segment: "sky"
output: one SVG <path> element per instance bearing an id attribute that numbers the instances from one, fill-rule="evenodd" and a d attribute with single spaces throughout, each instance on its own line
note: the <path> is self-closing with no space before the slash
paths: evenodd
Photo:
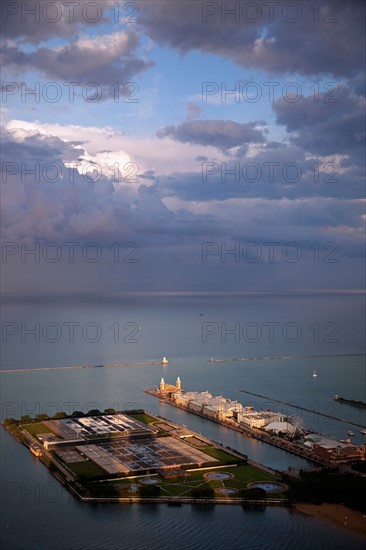
<path id="1" fill-rule="evenodd" d="M 2 99 L 1 220 L 3 291 L 8 296 L 83 294 L 114 295 L 137 291 L 223 292 L 312 291 L 357 292 L 364 287 L 365 161 L 365 76 L 364 3 L 359 1 L 325 2 L 216 2 L 155 0 L 130 2 L 99 1 L 58 2 L 2 2 Z"/>

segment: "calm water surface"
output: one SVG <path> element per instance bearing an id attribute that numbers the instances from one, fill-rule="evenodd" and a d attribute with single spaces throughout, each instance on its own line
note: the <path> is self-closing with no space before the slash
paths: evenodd
<path id="1" fill-rule="evenodd" d="M 159 365 L 1 374 L 2 417 L 81 409 L 139 406 L 190 427 L 205 435 L 248 454 L 252 458 L 278 469 L 308 466 L 307 461 L 280 450 L 241 436 L 209 421 L 157 401 L 143 392 L 144 388 L 157 385 L 162 376 L 173 384 L 178 374 L 186 390 L 208 390 L 214 395 L 220 394 L 260 408 L 269 407 L 287 414 L 298 414 L 297 420 L 312 429 L 343 438 L 351 428 L 357 444 L 363 440 L 358 428 L 273 402 L 272 398 L 285 401 L 366 425 L 366 411 L 333 402 L 334 393 L 355 399 L 365 399 L 365 357 L 333 357 L 250 361 L 238 363 L 208 363 L 210 357 L 226 357 L 363 353 L 362 308 L 358 301 L 314 298 L 293 300 L 273 298 L 224 300 L 182 298 L 131 300 L 113 304 L 45 304 L 36 308 L 31 304 L 11 304 L 3 309 L 2 319 L 19 327 L 19 333 L 8 337 L 2 348 L 2 369 L 49 367 L 67 365 L 159 360 L 165 353 L 171 361 L 167 367 Z M 244 548 L 273 549 L 356 549 L 364 547 L 362 537 L 308 516 L 282 508 L 246 510 L 239 506 L 217 506 L 83 505 L 75 501 L 60 487 L 41 463 L 1 429 L 2 461 L 2 500 L 1 533 L 2 547 L 8 549 L 143 549 L 147 548 L 210 549 Z M 226 323 L 226 328 L 255 322 L 263 331 L 257 342 L 250 342 L 227 335 L 222 338 L 221 323 Z M 278 334 L 272 342 L 264 331 L 266 322 L 280 323 L 280 329 L 290 322 L 299 324 L 303 333 L 297 342 L 290 342 Z M 324 342 L 330 331 L 323 328 L 326 322 L 338 323 L 338 342 Z M 25 332 L 39 322 L 40 342 Z M 101 331 L 100 339 L 93 343 L 93 327 L 90 323 L 98 324 Z M 241 392 L 240 388 L 269 397 L 266 401 Z M 314 322 L 320 323 L 319 342 L 314 337 Z M 209 323 L 209 331 L 219 327 L 218 333 L 203 339 Z M 75 323 L 74 341 L 70 341 L 69 323 Z M 50 342 L 57 334 L 58 326 L 63 330 L 58 342 Z M 89 323 L 89 332 L 85 339 L 80 331 Z M 140 327 L 130 342 L 130 330 Z M 313 368 L 319 376 L 312 378 Z M 117 325 L 120 334 L 115 338 Z M 42 335 L 45 326 L 49 332 Z"/>

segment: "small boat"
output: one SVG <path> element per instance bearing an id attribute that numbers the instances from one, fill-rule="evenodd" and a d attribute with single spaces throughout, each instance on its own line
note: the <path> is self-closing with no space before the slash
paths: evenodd
<path id="1" fill-rule="evenodd" d="M 354 436 L 354 432 L 350 431 L 348 431 L 348 435 L 350 436 Z"/>
<path id="2" fill-rule="evenodd" d="M 165 356 L 164 356 L 161 362 L 164 366 L 165 365 L 169 363 L 169 362 Z"/>
<path id="3" fill-rule="evenodd" d="M 312 375 L 314 378 L 317 377 L 317 374 L 315 369 L 313 372 L 313 375 Z"/>
<path id="4" fill-rule="evenodd" d="M 366 435 L 366 428 L 362 428 L 364 429 L 360 430 L 360 433 L 364 435 Z"/>

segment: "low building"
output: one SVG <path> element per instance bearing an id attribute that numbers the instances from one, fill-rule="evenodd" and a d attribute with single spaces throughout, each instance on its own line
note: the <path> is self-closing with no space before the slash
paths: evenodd
<path id="1" fill-rule="evenodd" d="M 244 411 L 238 415 L 238 422 L 242 424 L 247 425 L 251 427 L 260 428 L 264 427 L 271 423 L 278 422 L 283 422 L 284 418 L 280 413 L 276 413 L 272 411 L 264 411 L 260 412 L 250 411 Z"/>
<path id="2" fill-rule="evenodd" d="M 190 409 L 195 412 L 202 412 L 203 404 L 201 401 L 197 401 L 193 400 L 188 402 L 190 403 L 188 404 L 189 408 Z"/>
<path id="3" fill-rule="evenodd" d="M 350 445 L 342 447 L 339 445 L 331 447 L 315 443 L 312 448 L 315 455 L 321 458 L 328 460 L 329 462 L 344 463 L 362 459 L 362 454 L 361 449 L 353 445 Z"/>
<path id="4" fill-rule="evenodd" d="M 310 434 L 306 437 L 305 446 L 310 447 L 315 455 L 332 463 L 342 463 L 351 462 L 355 460 L 364 460 L 365 456 L 364 450 L 362 446 L 358 447 L 347 441 L 339 441 L 335 439 L 325 437 L 318 434 Z"/>
<path id="5" fill-rule="evenodd" d="M 211 405 L 204 405 L 203 408 L 203 414 L 204 414 L 211 418 L 216 419 L 217 417 L 217 409 Z"/>

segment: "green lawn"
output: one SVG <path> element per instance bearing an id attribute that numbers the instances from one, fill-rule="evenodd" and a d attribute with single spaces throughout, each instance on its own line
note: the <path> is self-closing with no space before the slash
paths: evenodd
<path id="1" fill-rule="evenodd" d="M 239 466 L 228 466 L 228 468 L 221 468 L 217 471 L 232 473 L 235 477 L 224 481 L 223 482 L 226 487 L 231 487 L 239 489 L 245 489 L 248 483 L 256 481 L 275 481 L 276 478 L 251 465 L 243 465 Z M 166 492 L 177 495 L 187 492 L 189 488 L 192 488 L 203 483 L 208 485 L 215 489 L 222 486 L 222 482 L 218 480 L 209 480 L 205 478 L 203 474 L 216 471 L 212 469 L 207 470 L 192 471 L 190 476 L 185 482 L 178 479 L 169 481 L 163 481 L 160 485 Z"/>
<path id="2" fill-rule="evenodd" d="M 106 475 L 106 471 L 99 466 L 95 463 L 89 460 L 90 461 L 85 461 L 67 464 L 67 467 L 72 471 L 79 476 L 84 476 L 88 478 L 91 478 Z"/>
<path id="3" fill-rule="evenodd" d="M 224 481 L 224 485 L 236 488 L 244 488 L 249 483 L 257 481 L 279 481 L 275 477 L 253 466 L 249 465 L 242 465 L 242 466 L 227 468 L 227 472 L 235 474 L 235 478 Z"/>
<path id="4" fill-rule="evenodd" d="M 202 480 L 203 478 L 203 474 L 205 474 L 207 472 L 214 471 L 210 469 L 208 470 L 201 470 L 193 471 L 195 470 L 188 472 L 190 473 L 190 477 L 186 480 L 189 481 L 193 481 Z"/>
<path id="5" fill-rule="evenodd" d="M 158 485 L 162 488 L 161 496 L 166 496 L 170 495 L 191 497 L 191 489 L 201 486 L 209 486 L 215 489 L 223 486 L 221 480 L 209 480 L 204 478 L 204 474 L 215 471 L 214 469 L 207 469 L 205 470 L 199 470 L 190 472 L 190 477 L 185 480 L 178 479 L 161 481 Z M 251 465 L 242 465 L 237 467 L 229 466 L 226 468 L 221 468 L 217 471 L 232 473 L 235 477 L 231 479 L 223 481 L 224 486 L 239 489 L 245 489 L 248 483 L 256 481 L 275 481 L 276 478 Z M 102 484 L 98 484 L 98 493 L 102 495 L 103 491 L 102 486 L 106 487 L 106 496 L 112 493 L 112 485 L 119 492 L 120 496 L 129 496 L 127 486 L 132 482 L 138 484 L 138 479 L 123 482 L 119 481 Z M 270 495 L 276 497 L 278 495 Z"/>
<path id="6" fill-rule="evenodd" d="M 172 495 L 177 496 L 183 495 L 181 496 L 191 497 L 191 489 L 203 485 L 201 484 L 207 485 L 203 480 L 193 482 L 189 481 L 185 482 L 180 482 L 178 479 L 174 482 L 165 482 L 160 484 L 161 490 L 162 488 L 161 495 L 166 496 Z"/>
<path id="7" fill-rule="evenodd" d="M 125 496 L 129 496 L 126 485 L 124 489 L 119 491 L 119 487 L 115 485 L 108 483 L 88 483 L 86 486 L 88 491 L 95 497 L 112 497 Z"/>
<path id="8" fill-rule="evenodd" d="M 24 424 L 20 426 L 25 429 L 30 435 L 35 436 L 37 435 L 35 434 L 49 433 L 53 433 L 51 429 L 46 426 L 42 423 L 34 423 L 30 424 Z"/>
<path id="9" fill-rule="evenodd" d="M 157 419 L 145 413 L 130 413 L 127 415 L 146 424 L 147 424 L 158 421 L 157 420 Z"/>
<path id="10" fill-rule="evenodd" d="M 212 446 L 206 446 L 200 450 L 210 456 L 224 463 L 235 463 L 239 461 L 240 461 L 240 459 L 220 449 L 216 448 Z"/>

